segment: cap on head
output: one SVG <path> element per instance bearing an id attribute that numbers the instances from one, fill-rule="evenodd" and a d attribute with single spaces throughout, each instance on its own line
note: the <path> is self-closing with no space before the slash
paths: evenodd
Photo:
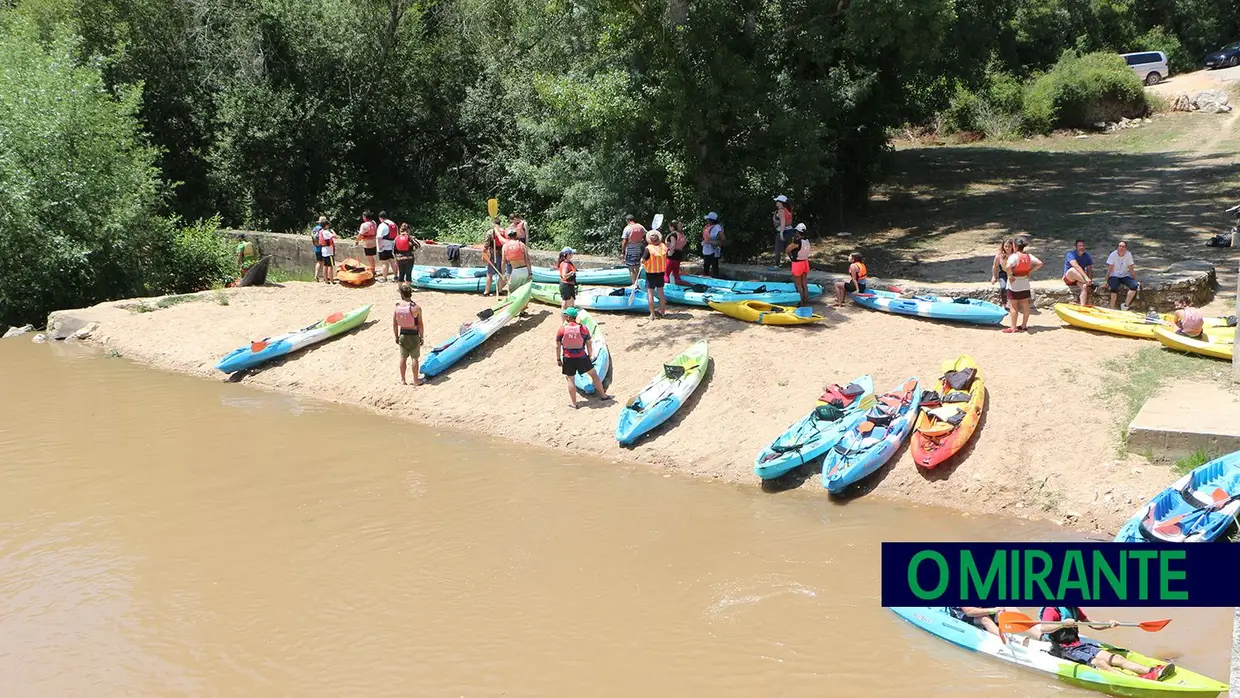
<path id="1" fill-rule="evenodd" d="M 328 219 L 324 216 L 320 216 L 317 221 L 319 225 L 325 225 L 328 223 Z"/>
<path id="2" fill-rule="evenodd" d="M 707 214 L 704 218 L 709 221 L 716 221 L 718 218 L 718 214 L 712 211 Z"/>
<path id="3" fill-rule="evenodd" d="M 518 235 L 518 231 L 514 229 L 509 229 L 507 232 L 507 237 L 512 238 L 516 238 Z"/>
<path id="4" fill-rule="evenodd" d="M 631 214 L 627 214 L 624 216 L 624 220 L 631 222 L 635 220 L 633 215 Z"/>
<path id="5" fill-rule="evenodd" d="M 573 319 L 577 318 L 579 310 L 575 306 L 571 306 L 563 310 L 563 315 L 568 318 Z"/>
<path id="6" fill-rule="evenodd" d="M 787 201 L 787 196 L 781 194 L 774 197 L 774 201 L 782 203 L 786 203 Z"/>
<path id="7" fill-rule="evenodd" d="M 560 252 L 560 254 L 575 254 L 576 252 L 574 248 L 568 247 L 564 247 Z"/>
<path id="8" fill-rule="evenodd" d="M 802 233 L 806 231 L 806 225 L 803 223 L 798 223 L 795 228 L 797 232 L 802 232 Z"/>

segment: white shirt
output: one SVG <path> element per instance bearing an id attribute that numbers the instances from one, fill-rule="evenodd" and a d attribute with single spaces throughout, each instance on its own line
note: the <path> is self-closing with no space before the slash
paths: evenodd
<path id="1" fill-rule="evenodd" d="M 391 240 L 385 239 L 385 235 L 389 233 L 389 226 L 385 223 L 381 223 L 378 227 L 377 234 L 378 250 L 383 251 L 389 251 L 394 249 L 394 239 Z M 391 232 L 394 238 L 396 231 L 392 230 Z"/>
<path id="2" fill-rule="evenodd" d="M 321 256 L 326 257 L 334 256 L 334 245 L 335 233 L 329 229 L 320 230 L 320 239 L 322 243 L 321 248 Z"/>
<path id="3" fill-rule="evenodd" d="M 1019 253 L 1014 253 L 1008 257 L 1007 264 L 1009 275 L 1008 287 L 1009 291 L 1026 291 L 1031 290 L 1031 284 L 1028 276 L 1016 276 L 1012 274 L 1010 270 L 1015 267 L 1019 259 Z M 1037 257 L 1030 255 L 1031 262 L 1035 267 L 1040 261 Z"/>
<path id="4" fill-rule="evenodd" d="M 1116 251 L 1111 252 L 1106 261 L 1111 268 L 1110 276 L 1121 278 L 1131 276 L 1129 269 L 1135 264 L 1131 252 L 1126 251 L 1121 258 Z"/>

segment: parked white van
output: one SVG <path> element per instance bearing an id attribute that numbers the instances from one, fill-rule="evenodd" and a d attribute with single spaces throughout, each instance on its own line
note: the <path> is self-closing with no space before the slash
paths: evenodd
<path id="1" fill-rule="evenodd" d="M 1158 51 L 1150 51 L 1122 54 L 1121 55 L 1142 81 L 1147 85 L 1156 84 L 1169 75 L 1168 61 L 1165 53 Z"/>

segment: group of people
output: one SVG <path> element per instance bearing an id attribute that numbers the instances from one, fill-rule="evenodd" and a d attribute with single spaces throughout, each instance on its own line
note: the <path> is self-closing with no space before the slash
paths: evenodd
<path id="1" fill-rule="evenodd" d="M 364 211 L 355 241 L 363 248 L 364 263 L 376 280 L 382 282 L 394 281 L 407 283 L 411 281 L 416 251 L 422 245 L 412 234 L 409 223 L 396 224 L 383 210 L 376 216 L 369 211 Z M 311 236 L 315 262 L 314 278 L 316 282 L 335 283 L 336 251 L 338 236 L 327 217 L 321 215 L 311 230 Z M 377 262 L 382 264 L 381 271 L 377 269 Z"/>
<path id="2" fill-rule="evenodd" d="M 499 217 L 493 218 L 490 231 L 485 236 L 482 243 L 483 251 L 482 257 L 486 265 L 486 279 L 483 296 L 498 294 L 501 288 L 507 287 L 510 292 L 531 280 L 531 265 L 528 246 L 528 229 L 524 218 L 516 214 L 511 214 L 508 227 L 503 226 Z"/>

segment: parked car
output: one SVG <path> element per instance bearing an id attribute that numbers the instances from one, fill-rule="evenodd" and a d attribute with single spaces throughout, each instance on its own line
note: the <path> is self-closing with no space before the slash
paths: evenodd
<path id="1" fill-rule="evenodd" d="M 1204 60 L 1204 64 L 1207 69 L 1211 69 L 1225 67 L 1233 67 L 1240 64 L 1240 42 L 1235 42 L 1227 45 L 1218 50 L 1207 55 Z"/>
<path id="2" fill-rule="evenodd" d="M 1164 52 L 1157 51 L 1121 54 L 1128 64 L 1146 85 L 1154 85 L 1169 75 L 1168 61 Z"/>

